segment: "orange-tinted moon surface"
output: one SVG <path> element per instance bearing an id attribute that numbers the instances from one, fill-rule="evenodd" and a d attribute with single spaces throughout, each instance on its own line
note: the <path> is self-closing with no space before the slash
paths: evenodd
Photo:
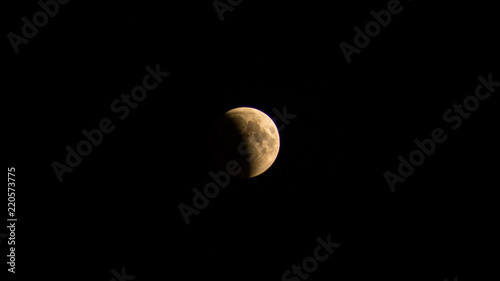
<path id="1" fill-rule="evenodd" d="M 272 119 L 267 115 L 261 111 L 254 108 L 246 107 L 238 107 L 230 110 L 220 117 L 216 122 L 212 131 L 211 144 L 212 154 L 216 163 L 221 169 L 225 169 L 227 163 L 232 160 L 237 161 L 242 170 L 236 177 L 243 178 L 248 178 L 257 176 L 269 169 L 277 157 L 280 145 L 280 140 L 278 130 Z"/>

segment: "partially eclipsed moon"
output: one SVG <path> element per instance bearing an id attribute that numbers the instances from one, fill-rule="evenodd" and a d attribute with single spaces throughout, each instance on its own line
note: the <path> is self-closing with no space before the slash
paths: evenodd
<path id="1" fill-rule="evenodd" d="M 222 116 L 217 121 L 212 132 L 212 153 L 216 162 L 221 168 L 225 169 L 227 163 L 232 160 L 237 161 L 242 170 L 236 177 L 245 178 L 254 177 L 266 171 L 274 162 L 278 154 L 280 143 L 278 130 L 272 119 L 264 113 L 254 108 L 246 107 L 239 107 L 228 111 Z"/>

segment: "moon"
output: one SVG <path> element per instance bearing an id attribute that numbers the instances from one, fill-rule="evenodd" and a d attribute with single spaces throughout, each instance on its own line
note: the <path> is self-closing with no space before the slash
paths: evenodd
<path id="1" fill-rule="evenodd" d="M 225 113 L 215 122 L 211 137 L 211 152 L 216 164 L 221 168 L 225 169 L 228 162 L 235 159 L 242 171 L 234 177 L 241 178 L 249 178 L 257 176 L 269 169 L 277 157 L 280 146 L 280 141 L 278 129 L 272 119 L 263 112 L 257 109 L 249 107 L 239 107 L 230 110 Z"/>

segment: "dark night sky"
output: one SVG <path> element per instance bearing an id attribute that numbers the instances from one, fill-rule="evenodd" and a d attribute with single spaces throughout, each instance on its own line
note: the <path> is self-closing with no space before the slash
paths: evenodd
<path id="1" fill-rule="evenodd" d="M 453 280 L 488 280 L 494 271 L 491 255 L 495 218 L 494 186 L 498 186 L 498 136 L 498 89 L 455 131 L 442 118 L 445 111 L 474 93 L 480 75 L 500 80 L 498 53 L 498 16 L 492 5 L 461 2 L 440 5 L 429 1 L 401 1 L 403 9 L 348 65 L 338 45 L 344 41 L 353 45 L 354 26 L 362 28 L 371 20 L 370 10 L 386 9 L 388 1 L 320 1 L 296 3 L 246 0 L 220 21 L 211 1 L 174 1 L 121 1 L 117 5 L 74 1 L 60 7 L 60 11 L 16 55 L 5 36 L 5 103 L 7 110 L 6 146 L 8 166 L 16 166 L 17 248 L 17 280 L 28 280 L 28 275 L 53 280 L 111 280 L 111 270 L 124 268 L 139 280 L 281 280 L 283 272 L 312 255 L 318 237 L 330 237 L 341 245 L 307 280 Z M 274 165 L 262 175 L 251 179 L 231 179 L 230 184 L 186 225 L 177 207 L 181 203 L 192 205 L 192 188 L 202 189 L 210 180 L 209 171 L 217 172 L 209 157 L 207 140 L 211 124 L 227 110 L 242 106 L 255 107 L 273 116 L 273 108 L 297 115 L 280 134 L 281 148 Z M 415 148 L 414 139 L 429 138 L 434 128 L 442 127 L 449 138 L 392 193 L 382 174 L 397 171 L 398 155 L 406 157 Z M 64 162 L 66 144 L 73 147 L 84 138 L 81 131 L 97 128 L 101 118 L 111 118 L 116 127 L 60 184 L 51 166 L 52 161 Z M 171 74 L 121 121 L 110 109 L 111 102 L 141 83 L 147 66 L 156 67 Z M 35 0 L 28 0 L 6 10 L 6 32 L 20 33 L 23 15 L 29 18 L 40 9 Z M 2 257 L 7 251 L 5 240 L 1 242 Z"/>

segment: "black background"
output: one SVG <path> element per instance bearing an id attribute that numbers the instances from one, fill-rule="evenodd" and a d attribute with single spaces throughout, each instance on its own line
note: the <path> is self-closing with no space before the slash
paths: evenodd
<path id="1" fill-rule="evenodd" d="M 111 280 L 113 268 L 120 272 L 122 267 L 137 280 L 281 280 L 283 272 L 312 254 L 319 236 L 342 244 L 308 280 L 452 280 L 485 280 L 493 275 L 492 247 L 496 200 L 493 191 L 498 185 L 497 123 L 498 90 L 454 132 L 441 118 L 446 110 L 473 93 L 480 75 L 498 80 L 498 15 L 492 4 L 461 2 L 440 5 L 430 1 L 402 1 L 403 11 L 348 64 L 338 45 L 343 41 L 353 45 L 354 26 L 362 28 L 371 19 L 370 10 L 386 9 L 388 1 L 304 1 L 244 1 L 220 21 L 211 1 L 122 1 L 115 3 L 73 1 L 60 7 L 59 13 L 15 54 L 5 35 L 4 105 L 7 121 L 4 135 L 8 166 L 16 166 L 16 208 L 18 220 L 16 231 L 16 280 L 44 279 L 55 280 Z M 277 160 L 267 172 L 253 179 L 231 179 L 229 186 L 186 226 L 178 208 L 179 203 L 192 204 L 192 187 L 200 189 L 211 180 L 208 173 L 217 170 L 211 163 L 207 148 L 207 138 L 212 122 L 227 110 L 243 106 L 256 107 L 273 117 L 273 107 L 296 115 L 280 134 L 281 146 Z M 415 147 L 412 140 L 428 138 L 435 127 L 443 127 L 449 138 L 392 194 L 382 174 L 388 170 L 395 172 L 400 154 L 406 157 Z M 74 147 L 83 137 L 80 130 L 97 128 L 101 118 L 112 118 L 117 128 L 59 184 L 51 165 L 52 161 L 64 162 L 66 144 Z M 122 122 L 110 110 L 111 102 L 141 83 L 147 65 L 157 66 L 171 74 Z M 4 9 L 6 32 L 20 33 L 23 15 L 29 18 L 41 8 L 32 0 Z M 8 253 L 5 239 L 0 245 L 3 258 Z"/>

